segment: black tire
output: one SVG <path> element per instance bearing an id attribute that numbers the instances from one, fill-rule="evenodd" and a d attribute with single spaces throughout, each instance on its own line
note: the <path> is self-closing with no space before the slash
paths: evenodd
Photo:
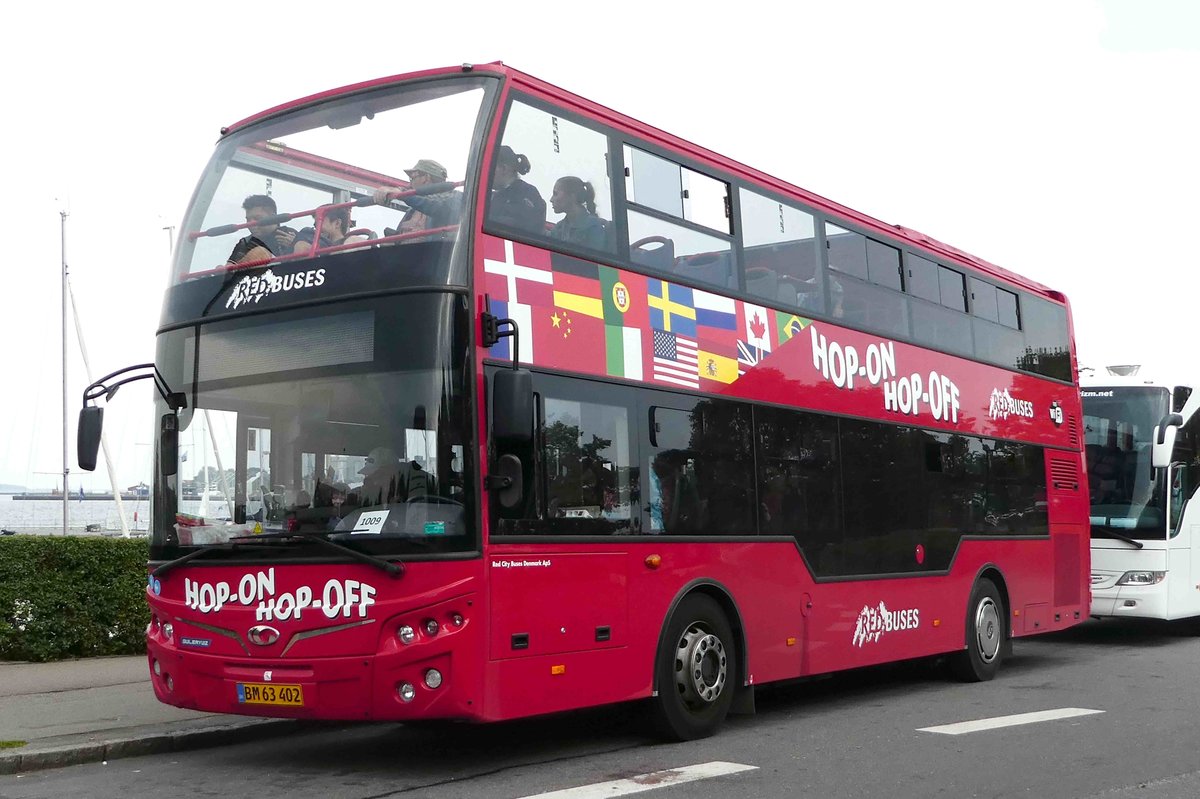
<path id="1" fill-rule="evenodd" d="M 971 592 L 966 614 L 966 650 L 953 654 L 949 661 L 951 673 L 958 679 L 965 682 L 977 682 L 991 680 L 996 676 L 1007 649 L 1007 616 L 999 590 L 991 580 L 985 578 L 977 581 Z"/>
<path id="2" fill-rule="evenodd" d="M 692 740 L 712 735 L 720 726 L 728 713 L 738 683 L 736 647 L 728 620 L 716 601 L 704 594 L 691 594 L 678 605 L 667 624 L 655 663 L 655 680 L 658 691 L 652 702 L 652 718 L 658 732 L 667 739 L 679 741 Z"/>

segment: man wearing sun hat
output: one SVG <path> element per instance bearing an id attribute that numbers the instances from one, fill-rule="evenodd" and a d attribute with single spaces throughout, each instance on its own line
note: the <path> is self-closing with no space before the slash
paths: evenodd
<path id="1" fill-rule="evenodd" d="M 385 234 L 389 236 L 456 225 L 460 219 L 463 201 L 462 193 L 447 183 L 448 170 L 436 160 L 421 158 L 411 168 L 404 170 L 410 179 L 409 187 L 381 187 L 374 194 L 374 200 L 377 204 L 399 208 L 407 207 L 407 211 L 396 228 L 385 228 Z M 407 196 L 395 201 L 389 199 L 389 195 L 404 192 L 424 189 L 427 193 Z"/>

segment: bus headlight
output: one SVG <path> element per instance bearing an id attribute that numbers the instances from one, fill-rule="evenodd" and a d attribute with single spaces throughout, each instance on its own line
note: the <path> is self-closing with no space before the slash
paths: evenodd
<path id="1" fill-rule="evenodd" d="M 424 676 L 424 681 L 427 687 L 431 689 L 437 689 L 442 685 L 443 679 L 442 674 L 436 669 L 428 669 Z"/>
<path id="2" fill-rule="evenodd" d="M 414 686 L 410 683 L 404 683 L 398 687 L 398 695 L 403 702 L 408 703 L 412 701 L 415 697 L 415 691 Z"/>
<path id="3" fill-rule="evenodd" d="M 415 638 L 415 631 L 410 625 L 404 625 L 399 628 L 397 632 L 398 640 L 403 644 L 407 645 L 412 643 Z"/>
<path id="4" fill-rule="evenodd" d="M 1165 579 L 1166 571 L 1161 571 L 1138 570 L 1125 572 L 1115 585 L 1145 586 L 1154 585 L 1161 582 Z"/>

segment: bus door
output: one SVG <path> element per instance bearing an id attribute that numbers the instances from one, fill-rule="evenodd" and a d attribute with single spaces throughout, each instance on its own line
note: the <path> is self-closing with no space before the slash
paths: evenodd
<path id="1" fill-rule="evenodd" d="M 494 659 L 624 647 L 629 637 L 629 592 L 630 536 L 640 532 L 640 509 L 632 390 L 584 380 L 534 374 L 536 422 L 531 483 L 525 485 L 526 500 L 516 512 L 495 511 L 488 560 L 493 614 L 491 652 Z"/>

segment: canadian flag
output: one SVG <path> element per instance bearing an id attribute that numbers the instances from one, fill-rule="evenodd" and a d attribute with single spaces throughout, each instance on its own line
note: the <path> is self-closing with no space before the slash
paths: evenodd
<path id="1" fill-rule="evenodd" d="M 743 308 L 744 326 L 746 341 L 749 345 L 760 348 L 764 352 L 770 352 L 772 348 L 771 321 L 773 314 L 763 307 L 746 303 L 741 303 Z"/>

